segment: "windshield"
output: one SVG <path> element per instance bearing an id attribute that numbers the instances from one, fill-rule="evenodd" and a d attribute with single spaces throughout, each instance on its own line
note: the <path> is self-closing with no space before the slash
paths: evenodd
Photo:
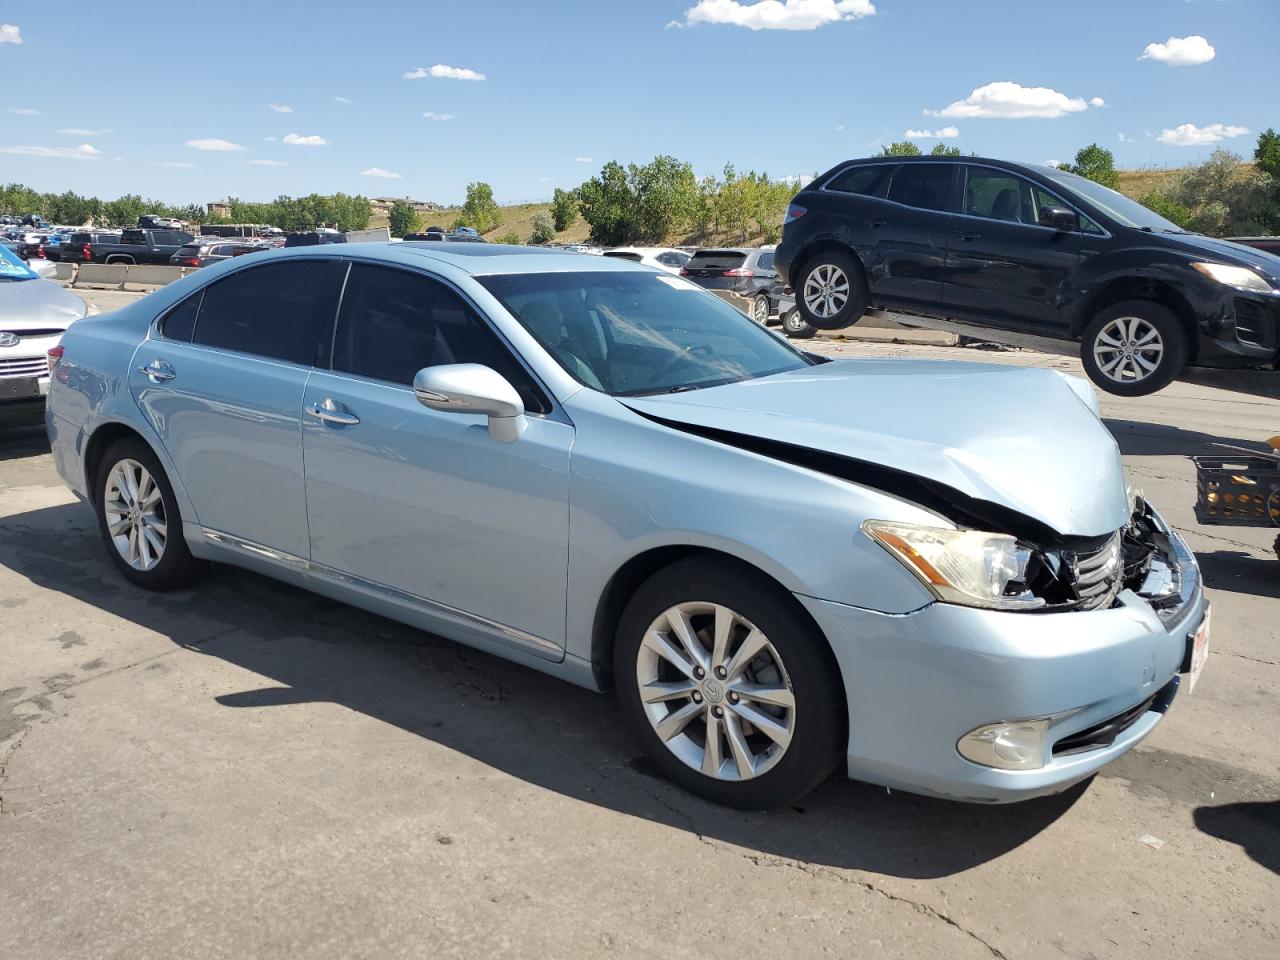
<path id="1" fill-rule="evenodd" d="M 488 289 L 569 374 L 584 385 L 617 396 L 673 392 L 762 377 L 811 365 L 812 360 L 720 299 L 681 279 L 656 272 L 587 272 L 496 275 L 476 278 Z"/>
<path id="2" fill-rule="evenodd" d="M 0 243 L 0 282 L 19 281 L 37 279 L 38 275 L 21 260 L 13 250 L 6 245 Z"/>
<path id="3" fill-rule="evenodd" d="M 1051 168 L 1042 168 L 1041 172 L 1060 186 L 1081 196 L 1099 210 L 1120 224 L 1131 228 L 1182 233 L 1186 231 L 1136 201 L 1086 178 Z"/>

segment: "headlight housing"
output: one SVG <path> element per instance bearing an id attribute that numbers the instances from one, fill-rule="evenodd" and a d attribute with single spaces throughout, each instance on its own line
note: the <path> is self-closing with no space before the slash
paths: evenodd
<path id="1" fill-rule="evenodd" d="M 1010 535 L 868 519 L 862 525 L 863 532 L 886 549 L 920 580 L 939 600 L 961 605 L 1001 610 L 1026 610 L 1045 607 L 1045 600 L 1033 594 L 1026 584 L 1027 570 L 1034 551 Z"/>
<path id="2" fill-rule="evenodd" d="M 1275 292 L 1272 286 L 1262 277 L 1252 270 L 1245 267 L 1206 262 L 1192 262 L 1191 267 L 1203 275 L 1221 284 L 1245 291 L 1265 293 Z"/>

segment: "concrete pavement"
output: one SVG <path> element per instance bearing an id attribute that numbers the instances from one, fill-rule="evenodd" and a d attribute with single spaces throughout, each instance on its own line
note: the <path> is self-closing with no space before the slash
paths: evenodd
<path id="1" fill-rule="evenodd" d="M 1214 606 L 1213 650 L 1203 679 L 1140 748 L 1066 796 L 1007 807 L 977 807 L 929 800 L 834 780 L 793 810 L 771 815 L 731 812 L 696 800 L 654 776 L 620 723 L 613 701 L 342 605 L 230 568 L 217 568 L 192 589 L 161 597 L 131 589 L 108 564 L 91 513 L 60 486 L 39 430 L 0 433 L 0 942 L 11 957 L 418 957 L 719 956 L 965 958 L 1259 958 L 1280 955 L 1280 616 L 1280 570 L 1266 530 L 1200 527 L 1194 522 L 1191 453 L 1210 452 L 1213 440 L 1254 443 L 1280 431 L 1280 404 L 1179 384 L 1150 399 L 1102 401 L 1130 471 L 1198 553 Z M 931 356 L 1078 368 L 1074 361 L 1023 352 L 993 353 L 922 346 L 816 341 L 814 349 L 838 355 Z"/>

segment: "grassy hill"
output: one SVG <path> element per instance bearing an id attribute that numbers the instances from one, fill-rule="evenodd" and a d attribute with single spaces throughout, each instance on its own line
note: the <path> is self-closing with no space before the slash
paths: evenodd
<path id="1" fill-rule="evenodd" d="M 1142 168 L 1119 171 L 1118 191 L 1138 200 L 1159 189 L 1181 175 L 1185 170 L 1178 168 Z M 484 236 L 488 240 L 493 241 L 513 230 L 524 242 L 530 236 L 534 216 L 541 213 L 551 217 L 551 203 L 510 205 L 502 207 L 502 219 L 498 227 Z M 565 231 L 557 235 L 556 241 L 567 243 L 586 242 L 590 227 L 580 218 Z M 424 216 L 423 226 L 439 225 L 447 228 L 461 214 L 461 209 L 455 207 Z M 668 243 L 681 245 L 691 239 L 683 235 L 667 237 Z M 376 227 L 388 224 L 385 217 L 375 216 L 370 225 Z M 747 245 L 759 244 L 761 237 L 752 237 Z"/>

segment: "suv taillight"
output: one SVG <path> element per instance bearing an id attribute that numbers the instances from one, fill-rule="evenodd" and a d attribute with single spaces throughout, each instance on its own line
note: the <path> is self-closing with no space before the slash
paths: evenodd
<path id="1" fill-rule="evenodd" d="M 37 247 L 36 254 L 37 257 L 42 259 L 46 256 L 45 252 L 45 248 L 43 244 L 39 244 Z"/>
<path id="2" fill-rule="evenodd" d="M 739 267 L 723 271 L 722 275 L 726 277 L 735 277 L 739 278 L 744 277 L 749 277 L 753 276 L 753 271 L 749 268 L 743 267 Z"/>
<path id="3" fill-rule="evenodd" d="M 92 252 L 91 243 L 86 242 L 83 246 L 82 251 L 82 255 L 85 262 L 92 262 Z"/>
<path id="4" fill-rule="evenodd" d="M 784 219 L 784 224 L 792 222 L 804 216 L 808 209 L 791 202 L 788 207 Z"/>
<path id="5" fill-rule="evenodd" d="M 682 267 L 679 272 L 679 276 L 690 276 L 690 271 L 686 267 Z"/>
<path id="6" fill-rule="evenodd" d="M 201 263 L 199 257 L 187 257 L 181 259 L 181 266 L 200 267 Z"/>
<path id="7" fill-rule="evenodd" d="M 64 347 L 60 344 L 50 348 L 47 352 L 47 361 L 49 372 L 52 378 L 54 370 L 64 354 Z"/>

